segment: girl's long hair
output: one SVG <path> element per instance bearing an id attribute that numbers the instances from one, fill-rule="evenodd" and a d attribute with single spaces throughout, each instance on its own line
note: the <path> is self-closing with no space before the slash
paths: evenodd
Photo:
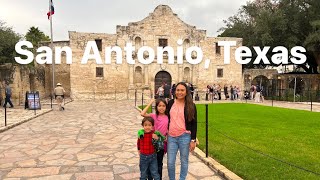
<path id="1" fill-rule="evenodd" d="M 168 115 L 167 110 L 167 101 L 166 103 L 165 99 L 160 98 L 156 100 L 155 111 L 156 109 L 156 115 L 158 116 L 159 115 L 158 106 L 160 102 L 164 103 L 166 108 L 165 113 L 165 115 Z"/>
<path id="2" fill-rule="evenodd" d="M 180 82 L 175 86 L 177 87 L 178 85 L 182 85 L 186 88 L 185 105 L 187 112 L 187 118 L 189 122 L 193 120 L 195 115 L 195 109 L 191 94 L 191 92 L 189 88 L 186 84 L 187 83 L 181 82 Z"/>

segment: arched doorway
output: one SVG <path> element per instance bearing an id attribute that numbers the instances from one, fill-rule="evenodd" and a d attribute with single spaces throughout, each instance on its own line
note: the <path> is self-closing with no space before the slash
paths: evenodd
<path id="1" fill-rule="evenodd" d="M 295 89 L 295 93 L 301 95 L 302 95 L 303 92 L 305 88 L 305 82 L 302 78 L 298 77 L 297 77 L 293 79 L 292 79 L 289 84 L 289 88 L 293 90 L 294 89 Z"/>
<path id="2" fill-rule="evenodd" d="M 265 88 L 269 86 L 269 81 L 267 77 L 262 75 L 260 75 L 256 77 L 252 80 L 251 84 L 258 85 L 260 85 L 264 87 Z"/>
<path id="3" fill-rule="evenodd" d="M 260 75 L 258 76 L 257 76 L 252 80 L 251 84 L 256 85 L 262 86 L 264 92 L 264 96 L 269 96 L 269 95 L 271 92 L 271 83 L 270 83 L 268 78 L 266 76 Z"/>
<path id="4" fill-rule="evenodd" d="M 155 79 L 154 94 L 156 93 L 158 89 L 163 83 L 167 83 L 167 86 L 168 84 L 171 88 L 172 79 L 171 75 L 168 72 L 164 71 L 160 71 L 156 74 Z"/>

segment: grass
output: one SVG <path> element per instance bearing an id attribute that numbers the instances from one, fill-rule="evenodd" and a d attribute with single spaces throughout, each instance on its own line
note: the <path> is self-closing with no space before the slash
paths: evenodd
<path id="1" fill-rule="evenodd" d="M 233 104 L 210 104 L 208 108 L 209 110 L 209 155 L 218 161 L 236 174 L 245 179 L 320 179 L 320 175 L 316 175 L 312 173 L 304 171 L 262 155 L 256 152 L 258 151 L 281 160 L 320 174 L 320 113 L 298 110 L 287 109 L 249 104 Z M 205 105 L 197 105 L 198 115 L 198 131 L 197 135 L 200 142 L 200 148 L 205 152 Z M 228 136 L 249 148 L 240 145 L 226 137 L 224 135 Z M 248 149 L 253 148 L 255 151 Z"/>
<path id="2" fill-rule="evenodd" d="M 148 113 L 152 113 L 152 107 L 149 107 L 148 111 L 146 112 Z M 145 106 L 137 106 L 142 110 L 148 105 L 143 105 Z"/>

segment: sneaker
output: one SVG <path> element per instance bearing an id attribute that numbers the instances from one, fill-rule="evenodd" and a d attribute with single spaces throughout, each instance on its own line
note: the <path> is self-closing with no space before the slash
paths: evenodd
<path id="1" fill-rule="evenodd" d="M 65 110 L 64 106 L 63 108 L 62 106 L 62 110 Z"/>

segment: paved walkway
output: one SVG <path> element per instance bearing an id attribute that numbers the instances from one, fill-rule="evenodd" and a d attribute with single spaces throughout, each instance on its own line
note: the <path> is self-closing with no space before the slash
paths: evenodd
<path id="1" fill-rule="evenodd" d="M 11 126 L 15 126 L 23 122 L 29 121 L 30 120 L 34 118 L 49 112 L 52 110 L 51 107 L 51 103 L 50 99 L 43 99 L 45 100 L 41 100 L 41 110 L 32 110 L 24 109 L 24 106 L 16 106 L 13 108 L 8 108 L 6 109 L 7 113 L 7 118 L 5 123 L 5 109 L 4 108 L 0 108 L 0 132 L 1 132 Z M 53 101 L 53 109 L 57 111 L 57 105 Z M 71 100 L 71 99 L 66 99 L 66 104 L 72 101 Z M 5 124 L 8 126 L 6 127 L 5 128 Z"/>
<path id="2" fill-rule="evenodd" d="M 216 100 L 212 101 L 196 101 L 194 102 L 198 104 L 202 104 L 221 103 L 249 103 L 262 105 L 266 106 L 283 107 L 283 108 L 296 109 L 302 110 L 311 111 L 311 103 L 309 102 L 295 102 L 277 101 L 265 100 L 264 102 L 258 103 L 253 102 L 255 101 L 249 100 L 248 101 L 242 100 L 231 101 L 229 100 Z M 312 111 L 315 112 L 320 112 L 320 103 L 318 102 L 313 102 L 312 105 Z"/>
<path id="3" fill-rule="evenodd" d="M 23 180 L 28 179 L 46 179 L 50 180 L 69 179 L 105 179 L 109 180 L 116 179 L 138 179 L 139 175 L 138 156 L 136 148 L 136 133 L 140 126 L 141 119 L 138 113 L 133 107 L 134 103 L 125 101 L 123 102 L 105 102 L 104 101 L 87 103 L 81 102 L 73 102 L 68 104 L 65 111 L 52 111 L 7 131 L 0 133 L 0 179 L 14 180 L 19 179 Z M 187 179 L 191 180 L 196 179 L 221 179 L 209 168 L 197 158 L 193 154 L 190 158 L 189 174 Z M 164 162 L 164 179 L 168 179 L 167 174 L 166 162 Z M 19 117 L 19 111 L 24 112 L 25 110 L 18 111 L 14 109 L 11 115 Z M 177 172 L 181 166 L 177 164 Z"/>

